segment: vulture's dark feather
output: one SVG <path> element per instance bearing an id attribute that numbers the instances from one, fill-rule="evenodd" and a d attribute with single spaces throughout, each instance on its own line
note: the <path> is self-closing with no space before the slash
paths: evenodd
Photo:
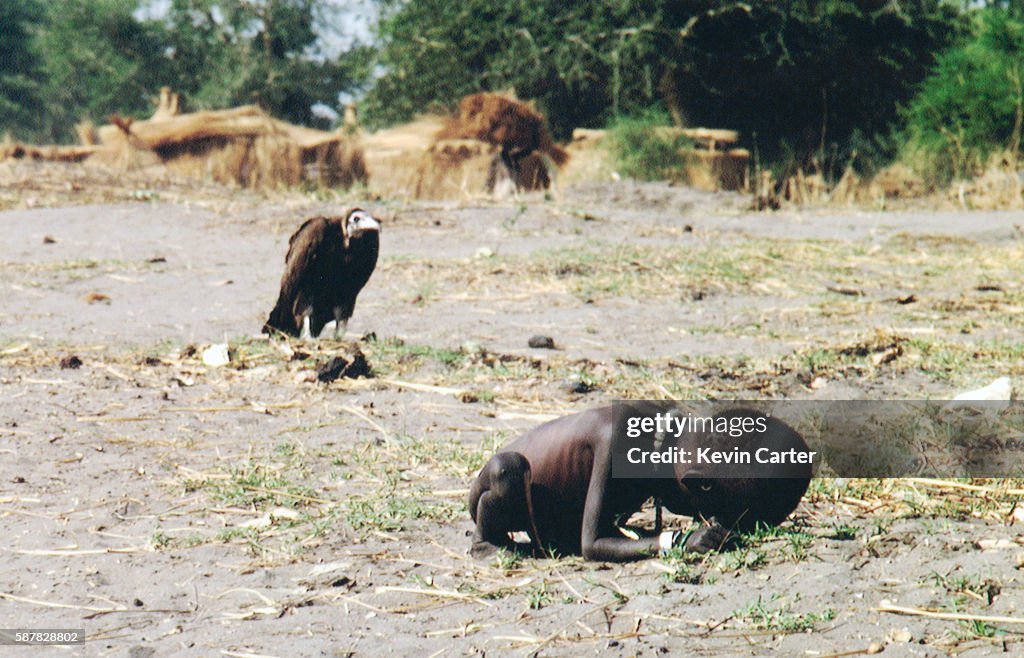
<path id="1" fill-rule="evenodd" d="M 264 334 L 276 331 L 295 336 L 299 336 L 308 317 L 310 335 L 318 336 L 325 325 L 332 320 L 336 321 L 335 337 L 341 336 L 353 312 L 357 296 L 370 278 L 378 259 L 380 224 L 366 211 L 355 208 L 342 217 L 317 217 L 307 220 L 290 238 L 278 300 L 263 328 Z"/>

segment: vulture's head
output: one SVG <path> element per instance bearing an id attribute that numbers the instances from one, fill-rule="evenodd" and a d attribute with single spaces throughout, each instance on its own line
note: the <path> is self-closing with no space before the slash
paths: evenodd
<path id="1" fill-rule="evenodd" d="M 349 212 L 345 219 L 344 228 L 344 232 L 346 240 L 358 239 L 369 233 L 379 233 L 381 229 L 380 223 L 368 212 L 359 208 L 355 208 Z"/>

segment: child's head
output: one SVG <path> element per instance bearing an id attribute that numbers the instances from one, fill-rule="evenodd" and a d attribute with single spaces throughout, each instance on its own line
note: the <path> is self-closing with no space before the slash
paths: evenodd
<path id="1" fill-rule="evenodd" d="M 750 456 L 751 463 L 675 464 L 676 481 L 679 487 L 679 498 L 664 501 L 671 510 L 697 517 L 709 518 L 715 517 L 720 524 L 730 529 L 751 530 L 758 524 L 777 525 L 787 518 L 800 502 L 810 482 L 813 467 L 808 463 L 758 463 L 757 456 L 767 460 L 776 455 L 806 455 L 808 448 L 801 436 L 782 421 L 751 409 L 731 409 L 715 415 L 715 419 L 736 419 L 735 428 L 743 418 L 762 419 L 758 426 L 765 430 L 748 432 L 738 437 L 725 432 L 695 432 L 679 438 L 679 447 L 694 451 L 702 447 L 724 455 L 740 452 Z"/>

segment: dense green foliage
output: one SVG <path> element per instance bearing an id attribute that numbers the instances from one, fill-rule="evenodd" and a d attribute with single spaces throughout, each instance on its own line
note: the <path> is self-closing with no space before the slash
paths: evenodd
<path id="1" fill-rule="evenodd" d="M 142 116 L 151 111 L 150 99 L 158 90 L 168 64 L 162 56 L 160 45 L 161 32 L 157 26 L 136 21 L 132 14 L 138 4 L 133 0 L 66 0 L 47 4 L 46 21 L 39 38 L 40 49 L 44 54 L 46 102 L 45 131 L 48 140 L 58 140 L 73 135 L 73 125 L 84 117 L 99 121 L 114 113 Z"/>
<path id="2" fill-rule="evenodd" d="M 565 136 L 574 126 L 602 126 L 615 116 L 658 105 L 668 110 L 678 124 L 738 129 L 771 160 L 824 167 L 829 159 L 847 161 L 853 149 L 870 143 L 859 135 L 887 132 L 898 115 L 898 105 L 908 100 L 942 48 L 951 43 L 960 30 L 960 11 L 939 0 L 908 0 L 897 4 L 876 0 L 802 0 L 786 3 L 741 3 L 722 0 L 608 0 L 590 3 L 564 3 L 553 0 L 470 0 L 452 4 L 441 0 L 408 0 L 381 22 L 381 63 L 386 70 L 367 98 L 367 113 L 380 123 L 404 120 L 434 103 L 450 106 L 463 94 L 481 89 L 514 88 L 520 96 L 537 99 L 550 118 L 557 135 Z"/>
<path id="3" fill-rule="evenodd" d="M 678 180 L 683 174 L 680 164 L 680 151 L 692 147 L 692 142 L 683 136 L 659 132 L 656 128 L 670 124 L 668 113 L 649 111 L 639 115 L 614 119 L 609 126 L 612 151 L 615 157 L 617 171 L 624 176 L 640 180 Z"/>
<path id="4" fill-rule="evenodd" d="M 20 136 L 45 141 L 64 141 L 74 137 L 74 124 L 84 118 L 99 122 L 114 114 L 142 117 L 153 112 L 153 100 L 163 85 L 182 93 L 190 109 L 218 108 L 258 102 L 276 116 L 310 125 L 329 123 L 315 115 L 312 108 L 318 103 L 337 109 L 339 93 L 355 91 L 366 77 L 369 49 L 357 45 L 339 57 L 327 58 L 318 49 L 317 25 L 337 20 L 324 0 L 173 0 L 165 12 L 153 17 L 142 11 L 150 4 L 139 0 L 67 0 L 49 3 L 0 3 L 0 56 L 0 121 Z"/>
<path id="5" fill-rule="evenodd" d="M 41 76 L 39 60 L 31 35 L 42 16 L 42 6 L 33 0 L 0 3 L 0 60 L 0 131 L 10 131 L 14 134 L 30 134 L 39 127 L 39 115 L 42 108 L 42 100 L 39 88 Z"/>
<path id="6" fill-rule="evenodd" d="M 678 144 L 642 137 L 651 122 L 737 129 L 764 164 L 783 171 L 801 166 L 836 178 L 851 161 L 866 170 L 892 159 L 902 145 L 938 179 L 975 172 L 993 151 L 1020 151 L 1024 103 L 1024 0 L 953 3 L 943 0 L 797 0 L 781 3 L 716 0 L 600 0 L 568 3 L 555 0 L 370 0 L 381 12 L 373 48 L 346 39 L 340 56 L 325 46 L 324 31 L 343 30 L 358 5 L 326 0 L 83 0 L 0 2 L 0 128 L 27 140 L 62 141 L 73 138 L 73 125 L 84 117 L 100 123 L 113 113 L 146 117 L 161 86 L 182 92 L 189 110 L 257 103 L 290 122 L 325 126 L 330 122 L 313 110 L 318 103 L 337 110 L 339 93 L 361 97 L 361 116 L 372 128 L 403 121 L 428 110 L 451 109 L 463 95 L 482 90 L 514 89 L 520 97 L 534 99 L 549 118 L 555 137 L 566 138 L 576 126 L 613 127 L 613 140 L 628 171 L 660 172 Z"/>
<path id="7" fill-rule="evenodd" d="M 935 54 L 951 43 L 960 30 L 959 14 L 949 5 L 933 0 L 921 0 L 896 3 L 804 0 L 785 3 L 732 4 L 696 17 L 678 43 L 680 55 L 671 66 L 680 116 L 686 123 L 738 129 L 749 138 L 756 135 L 761 155 L 770 163 L 818 169 L 831 176 L 839 176 L 858 148 L 864 164 L 871 165 L 893 153 L 870 152 L 886 143 L 870 143 L 863 135 L 883 136 L 894 128 L 900 104 L 908 101 L 934 62 Z"/>
<path id="8" fill-rule="evenodd" d="M 979 172 L 993 153 L 1007 151 L 1018 157 L 1021 148 L 1024 113 L 1024 21 L 1007 12 L 991 11 L 979 15 L 975 35 L 965 44 L 941 55 L 933 73 L 925 82 L 905 112 L 910 156 L 915 163 L 935 180 L 944 181 L 955 176 L 968 176 Z"/>
<path id="9" fill-rule="evenodd" d="M 501 90 L 514 87 L 519 97 L 536 99 L 547 112 L 556 136 L 566 137 L 574 126 L 600 126 L 617 114 L 639 111 L 657 102 L 661 54 L 671 41 L 671 34 L 685 18 L 685 12 L 667 13 L 662 0 L 610 0 L 586 3 L 568 3 L 557 0 L 464 0 L 456 3 L 443 0 L 410 0 L 384 19 L 379 26 L 381 45 L 379 61 L 385 72 L 367 96 L 366 115 L 380 125 L 405 120 L 431 106 L 451 107 L 465 94 L 483 90 Z"/>
<path id="10" fill-rule="evenodd" d="M 314 24 L 325 5 L 317 0 L 277 0 L 261 3 L 238 0 L 173 0 L 171 11 L 164 21 L 167 47 L 171 61 L 169 85 L 183 94 L 198 108 L 216 108 L 258 102 L 280 117 L 298 123 L 317 123 L 310 109 L 317 102 L 336 108 L 338 93 L 356 88 L 368 54 L 359 48 L 332 62 L 316 51 L 318 37 Z"/>

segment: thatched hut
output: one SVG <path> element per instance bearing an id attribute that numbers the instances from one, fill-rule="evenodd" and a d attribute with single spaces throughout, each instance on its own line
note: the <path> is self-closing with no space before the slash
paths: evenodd
<path id="1" fill-rule="evenodd" d="M 367 173 L 362 149 L 355 138 L 342 132 L 326 132 L 294 125 L 272 118 L 256 106 L 245 106 L 232 109 L 181 114 L 165 111 L 162 104 L 154 117 L 146 121 L 134 122 L 112 117 L 112 124 L 100 128 L 96 133 L 103 148 L 99 158 L 109 164 L 125 168 L 159 162 L 178 175 L 206 177 L 247 187 L 271 187 L 309 182 L 325 186 L 347 186 L 367 180 Z"/>
<path id="2" fill-rule="evenodd" d="M 496 190 L 496 179 L 505 176 L 510 186 L 525 191 L 547 189 L 552 181 L 554 170 L 566 163 L 569 155 L 550 139 L 543 116 L 529 105 L 508 96 L 486 93 L 467 96 L 460 102 L 458 111 L 451 117 L 425 116 L 407 124 L 366 136 L 363 141 L 372 178 L 371 189 L 382 195 L 440 199 L 472 197 Z M 503 151 L 515 159 L 516 169 L 508 172 L 501 157 Z"/>

